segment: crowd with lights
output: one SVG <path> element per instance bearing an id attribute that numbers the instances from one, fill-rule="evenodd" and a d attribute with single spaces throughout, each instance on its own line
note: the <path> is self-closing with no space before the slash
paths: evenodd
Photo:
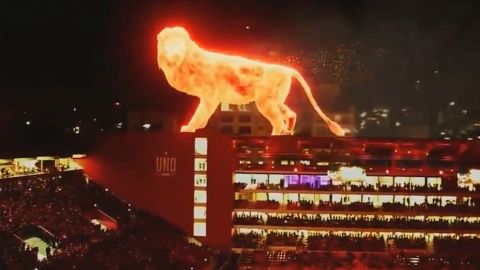
<path id="1" fill-rule="evenodd" d="M 110 191 L 89 180 L 79 169 L 74 171 L 32 175 L 13 178 L 5 178 L 0 181 L 0 260 L 0 269 L 73 269 L 191 269 L 198 269 L 213 263 L 217 251 L 189 240 L 185 235 L 164 221 L 139 210 L 114 196 Z M 94 223 L 95 218 L 102 219 L 91 215 L 100 212 L 114 221 L 115 226 L 104 225 L 100 222 Z M 46 243 L 47 249 L 42 253 L 39 247 L 31 245 L 25 240 L 35 237 Z"/>

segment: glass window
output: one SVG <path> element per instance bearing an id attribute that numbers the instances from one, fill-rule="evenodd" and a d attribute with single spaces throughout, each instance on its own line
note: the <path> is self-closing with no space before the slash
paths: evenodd
<path id="1" fill-rule="evenodd" d="M 364 186 L 365 185 L 371 185 L 375 186 L 378 182 L 378 177 L 376 176 L 367 176 L 365 180 Z"/>
<path id="2" fill-rule="evenodd" d="M 276 174 L 273 174 L 269 175 L 269 183 L 272 184 L 280 184 L 281 180 L 285 179 L 284 178 L 284 175 Z"/>
<path id="3" fill-rule="evenodd" d="M 296 193 L 288 193 L 287 199 L 293 202 L 298 202 L 299 195 Z"/>
<path id="4" fill-rule="evenodd" d="M 414 186 L 425 186 L 425 177 L 411 177 L 411 184 Z"/>
<path id="5" fill-rule="evenodd" d="M 204 206 L 195 206 L 194 209 L 194 219 L 206 219 L 206 207 Z"/>
<path id="6" fill-rule="evenodd" d="M 194 166 L 195 171 L 207 171 L 207 159 L 205 158 L 195 158 L 194 163 L 195 163 Z"/>
<path id="7" fill-rule="evenodd" d="M 251 184 L 251 180 L 252 178 L 251 174 L 246 174 L 238 173 L 234 175 L 234 182 L 236 183 L 240 183 Z"/>
<path id="8" fill-rule="evenodd" d="M 194 229 L 193 235 L 196 236 L 206 236 L 206 222 L 194 222 Z"/>
<path id="9" fill-rule="evenodd" d="M 268 197 L 267 198 L 267 193 L 256 193 L 256 200 L 259 201 L 267 201 Z"/>
<path id="10" fill-rule="evenodd" d="M 198 155 L 207 155 L 208 143 L 207 138 L 195 138 L 195 154 Z"/>
<path id="11" fill-rule="evenodd" d="M 408 177 L 395 177 L 395 185 L 406 186 L 409 184 L 410 178 Z"/>
<path id="12" fill-rule="evenodd" d="M 353 194 L 351 195 L 347 195 L 348 199 L 349 197 L 349 202 L 352 203 L 357 202 L 361 202 L 361 197 L 362 197 L 361 195 Z"/>
<path id="13" fill-rule="evenodd" d="M 333 194 L 332 197 L 332 202 L 335 203 L 341 203 L 342 201 L 342 195 L 338 194 Z"/>
<path id="14" fill-rule="evenodd" d="M 194 193 L 194 203 L 206 203 L 207 201 L 207 194 L 205 190 L 195 190 Z"/>
<path id="15" fill-rule="evenodd" d="M 425 203 L 425 196 L 410 196 L 410 205 L 412 205 L 412 206 L 416 204 L 419 205 Z"/>
<path id="16" fill-rule="evenodd" d="M 207 185 L 207 178 L 206 174 L 196 174 L 194 175 L 195 187 L 206 187 Z"/>
<path id="17" fill-rule="evenodd" d="M 223 133 L 229 134 L 233 133 L 233 127 L 231 126 L 222 126 L 220 132 Z"/>
<path id="18" fill-rule="evenodd" d="M 250 122 L 251 120 L 251 116 L 248 114 L 242 114 L 244 115 L 239 115 L 239 122 Z"/>
<path id="19" fill-rule="evenodd" d="M 379 176 L 379 181 L 380 185 L 391 186 L 393 185 L 393 177 L 387 176 L 381 176 L 380 178 Z"/>
<path id="20" fill-rule="evenodd" d="M 382 203 L 392 203 L 393 201 L 393 195 L 379 195 L 379 198 L 378 196 L 380 203 L 384 204 Z"/>
<path id="21" fill-rule="evenodd" d="M 221 121 L 225 123 L 229 123 L 233 122 L 233 115 L 231 114 L 226 114 L 221 116 Z"/>
<path id="22" fill-rule="evenodd" d="M 300 200 L 303 201 L 314 201 L 314 194 L 300 194 Z"/>
<path id="23" fill-rule="evenodd" d="M 428 177 L 427 180 L 427 186 L 432 187 L 436 187 L 438 189 L 440 187 L 441 183 L 441 178 L 439 177 Z"/>
<path id="24" fill-rule="evenodd" d="M 268 176 L 267 174 L 251 174 L 251 179 L 252 183 L 250 184 L 258 184 L 263 183 L 265 184 L 267 182 Z"/>
<path id="25" fill-rule="evenodd" d="M 269 197 L 269 200 L 272 200 L 277 201 L 283 203 L 283 194 L 281 193 L 270 193 L 268 197 Z"/>
<path id="26" fill-rule="evenodd" d="M 228 103 L 222 102 L 220 105 L 220 110 L 223 111 L 228 111 L 232 110 L 230 108 L 230 104 Z"/>
<path id="27" fill-rule="evenodd" d="M 249 126 L 242 126 L 240 128 L 239 126 L 239 130 L 238 133 L 243 135 L 247 134 L 251 134 L 251 127 Z"/>

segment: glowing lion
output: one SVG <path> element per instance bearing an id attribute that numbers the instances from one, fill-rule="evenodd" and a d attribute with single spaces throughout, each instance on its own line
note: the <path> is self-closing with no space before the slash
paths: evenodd
<path id="1" fill-rule="evenodd" d="M 310 88 L 302 76 L 294 69 L 284 66 L 259 62 L 237 56 L 233 56 L 210 52 L 202 49 L 196 43 L 192 41 L 187 31 L 183 27 L 164 28 L 157 36 L 158 41 L 157 48 L 157 59 L 159 67 L 164 73 L 169 84 L 177 90 L 201 98 L 198 107 L 187 125 L 181 127 L 181 132 L 194 132 L 198 129 L 204 128 L 220 102 L 225 102 L 231 104 L 244 104 L 254 101 L 259 110 L 270 122 L 273 128 L 272 135 L 293 134 L 296 118 L 296 113 L 283 103 L 290 91 L 292 76 L 299 81 L 314 109 L 327 124 L 332 132 L 338 136 L 344 136 L 344 131 L 338 124 L 327 117 L 318 106 L 311 92 Z"/>

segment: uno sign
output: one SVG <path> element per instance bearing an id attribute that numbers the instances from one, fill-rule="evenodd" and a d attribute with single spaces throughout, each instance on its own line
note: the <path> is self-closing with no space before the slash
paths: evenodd
<path id="1" fill-rule="evenodd" d="M 163 156 L 157 156 L 155 161 L 156 163 L 156 171 L 157 175 L 164 176 L 171 176 L 175 175 L 176 171 L 176 169 L 177 161 L 175 157 L 170 157 L 166 151 Z"/>

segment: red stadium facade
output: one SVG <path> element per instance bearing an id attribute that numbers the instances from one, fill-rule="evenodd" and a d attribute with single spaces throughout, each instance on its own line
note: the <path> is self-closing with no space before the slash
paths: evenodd
<path id="1" fill-rule="evenodd" d="M 480 157 L 480 142 L 472 141 L 343 138 L 305 138 L 290 136 L 256 137 L 229 137 L 218 134 L 201 133 L 191 134 L 130 133 L 111 135 L 85 158 L 78 160 L 87 175 L 123 199 L 145 210 L 164 218 L 187 233 L 217 248 L 228 249 L 236 247 L 231 238 L 238 233 L 254 232 L 258 234 L 284 232 L 304 234 L 341 232 L 382 233 L 388 238 L 400 231 L 421 236 L 431 240 L 439 234 L 480 235 L 480 230 L 461 231 L 450 227 L 444 230 L 383 228 L 336 228 L 332 226 L 316 227 L 312 225 L 292 225 L 284 227 L 273 225 L 266 220 L 290 215 L 298 219 L 297 215 L 321 215 L 329 220 L 343 215 L 387 219 L 399 216 L 408 216 L 423 221 L 466 218 L 475 222 L 480 218 L 480 212 L 476 212 L 476 205 L 480 205 L 480 192 L 476 191 L 479 179 Z M 260 222 L 242 223 L 240 217 L 244 219 L 254 217 Z M 402 208 L 387 208 L 403 204 L 407 204 Z M 360 209 L 352 208 L 359 205 Z"/>

